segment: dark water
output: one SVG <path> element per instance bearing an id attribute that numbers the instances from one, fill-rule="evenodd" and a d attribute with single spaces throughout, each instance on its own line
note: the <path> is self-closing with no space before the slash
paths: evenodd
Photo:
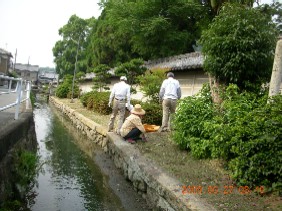
<path id="1" fill-rule="evenodd" d="M 43 165 L 38 174 L 37 183 L 37 187 L 33 188 L 35 195 L 35 199 L 30 205 L 31 210 L 36 210 L 40 211 L 49 210 L 55 211 L 60 210 L 147 210 L 143 205 L 132 205 L 121 198 L 129 198 L 118 196 L 110 185 L 108 176 L 103 174 L 100 167 L 95 164 L 92 159 L 74 143 L 78 140 L 69 132 L 76 129 L 65 126 L 62 121 L 68 121 L 54 114 L 54 111 L 48 105 L 44 104 L 39 108 L 34 110 L 34 117 L 36 128 L 36 134 L 39 148 L 38 153 L 40 157 L 40 161 Z"/>

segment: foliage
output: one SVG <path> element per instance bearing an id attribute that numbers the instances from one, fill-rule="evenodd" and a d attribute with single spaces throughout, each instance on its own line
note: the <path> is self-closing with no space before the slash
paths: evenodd
<path id="1" fill-rule="evenodd" d="M 106 85 L 110 83 L 109 79 L 111 76 L 112 75 L 108 72 L 110 69 L 110 67 L 104 64 L 99 64 L 101 65 L 96 66 L 93 71 L 95 73 L 95 77 L 93 79 L 94 84 L 93 89 L 101 92 L 103 89 L 108 90 L 109 90 L 109 87 Z"/>
<path id="2" fill-rule="evenodd" d="M 81 97 L 81 101 L 83 105 L 83 106 L 87 107 L 87 109 L 95 111 L 101 114 L 106 115 L 110 114 L 112 110 L 110 109 L 112 108 L 108 107 L 108 103 L 110 94 L 110 92 L 103 92 L 93 91 L 83 94 Z"/>
<path id="3" fill-rule="evenodd" d="M 71 75 L 65 75 L 63 82 L 57 87 L 56 92 L 56 96 L 60 98 L 71 98 L 72 90 L 73 76 Z M 74 90 L 73 96 L 74 98 L 79 96 L 79 88 L 75 80 L 74 86 Z"/>
<path id="4" fill-rule="evenodd" d="M 158 103 L 159 99 L 159 94 L 160 88 L 164 79 L 166 78 L 165 75 L 166 69 L 155 69 L 150 71 L 148 71 L 143 75 L 138 76 L 137 79 L 139 81 L 140 89 L 144 94 L 145 97 L 148 97 L 148 100 L 151 101 Z"/>
<path id="5" fill-rule="evenodd" d="M 30 93 L 30 99 L 32 107 L 33 109 L 36 101 L 36 95 L 32 90 Z"/>
<path id="6" fill-rule="evenodd" d="M 83 94 L 82 95 L 80 98 L 80 100 L 83 106 L 86 107 L 87 107 L 88 102 L 88 98 L 92 95 L 93 95 L 97 92 L 95 91 L 90 91 L 92 92 L 88 92 Z"/>
<path id="7" fill-rule="evenodd" d="M 88 44 L 87 40 L 91 29 L 96 21 L 93 17 L 89 19 L 82 19 L 76 16 L 77 15 L 72 15 L 66 25 L 59 29 L 59 34 L 63 39 L 56 42 L 53 48 L 53 54 L 55 58 L 54 61 L 56 64 L 56 71 L 60 76 L 60 78 L 67 74 L 72 74 L 75 68 L 75 63 L 76 63 L 78 71 L 86 72 L 87 66 L 86 53 L 86 49 Z M 77 57 L 77 63 L 76 60 L 76 55 Z"/>
<path id="8" fill-rule="evenodd" d="M 81 71 L 80 71 L 76 73 L 76 80 L 80 82 L 82 82 L 84 77 L 85 77 L 85 73 Z"/>
<path id="9" fill-rule="evenodd" d="M 222 95 L 223 101 L 220 108 L 214 108 L 210 102 L 210 96 L 202 92 L 199 97 L 189 97 L 184 99 L 180 104 L 177 111 L 175 120 L 176 128 L 174 135 L 174 140 L 183 148 L 189 149 L 194 156 L 200 158 L 221 158 L 227 161 L 229 169 L 234 179 L 241 185 L 247 185 L 250 187 L 257 185 L 263 185 L 271 188 L 275 190 L 281 191 L 282 183 L 281 177 L 282 135 L 282 95 L 273 98 L 271 103 L 267 104 L 267 94 L 258 95 L 250 92 L 241 92 L 236 85 L 230 85 Z"/>
<path id="10" fill-rule="evenodd" d="M 241 88 L 248 89 L 252 89 L 249 85 L 259 84 L 260 85 L 264 82 L 268 82 L 270 78 L 272 68 L 273 56 L 277 38 L 277 30 L 274 23 L 271 22 L 271 17 L 263 13 L 258 9 L 254 8 L 248 8 L 244 6 L 236 4 L 225 4 L 220 11 L 219 15 L 215 17 L 209 28 L 203 32 L 200 42 L 203 46 L 202 52 L 205 56 L 204 69 L 218 81 L 226 84 L 231 83 L 235 83 Z"/>
<path id="11" fill-rule="evenodd" d="M 93 104 L 93 110 L 101 114 L 105 114 L 106 115 L 110 114 L 112 110 L 110 109 L 112 108 L 109 108 L 108 104 L 110 93 L 111 92 L 97 92 L 95 96 L 95 98 Z"/>
<path id="12" fill-rule="evenodd" d="M 17 183 L 26 188 L 35 177 L 36 173 L 36 169 L 38 161 L 38 158 L 35 153 L 27 151 L 18 151 L 17 155 L 14 158 L 16 159 L 15 164 L 15 175 Z"/>
<path id="13" fill-rule="evenodd" d="M 91 48 L 94 52 L 91 63 L 95 65 L 104 63 L 113 66 L 117 66 L 120 62 L 123 63 L 135 58 L 141 57 L 146 60 L 170 56 L 193 51 L 192 45 L 200 36 L 201 30 L 209 23 L 211 18 L 208 6 L 204 5 L 198 1 L 168 0 L 170 1 L 103 1 L 101 4 L 103 11 L 91 36 Z"/>
<path id="14" fill-rule="evenodd" d="M 126 76 L 128 84 L 132 85 L 137 83 L 137 78 L 138 76 L 143 74 L 146 70 L 147 69 L 143 66 L 144 62 L 142 59 L 132 59 L 131 61 L 124 63 L 118 66 L 115 70 L 115 75 L 120 76 Z"/>
<path id="15" fill-rule="evenodd" d="M 146 111 L 146 113 L 142 119 L 142 123 L 145 124 L 145 123 L 148 124 L 161 125 L 162 121 L 162 106 L 160 104 L 153 102 L 142 102 L 141 104 L 142 108 Z"/>
<path id="16" fill-rule="evenodd" d="M 100 64 L 106 64 L 112 67 L 122 63 L 126 62 L 135 57 L 132 52 L 130 45 L 128 31 L 122 31 L 118 29 L 117 25 L 114 24 L 109 20 L 108 9 L 104 9 L 95 25 L 92 29 L 88 39 L 89 40 L 89 44 L 87 48 L 87 55 L 88 67 L 92 68 Z"/>
<path id="17" fill-rule="evenodd" d="M 199 140 L 203 131 L 205 122 L 209 121 L 213 118 L 214 114 L 214 110 L 210 94 L 209 93 L 209 87 L 205 84 L 197 96 L 190 96 L 180 100 L 179 101 L 173 123 L 175 128 L 175 130 L 173 134 L 173 138 L 179 146 L 183 149 L 191 149 L 193 153 L 194 148 L 191 148 L 191 143 L 192 145 L 194 139 Z M 201 141 L 206 142 L 208 141 L 208 137 L 203 137 Z M 198 157 L 204 157 L 204 155 L 198 155 Z"/>

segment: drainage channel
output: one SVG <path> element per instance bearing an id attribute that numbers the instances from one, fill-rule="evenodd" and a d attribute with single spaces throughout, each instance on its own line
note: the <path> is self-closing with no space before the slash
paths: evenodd
<path id="1" fill-rule="evenodd" d="M 104 153 L 101 149 L 76 130 L 70 122 L 63 115 L 50 105 L 44 103 L 38 104 L 38 108 L 34 109 L 34 118 L 36 129 L 36 133 L 38 144 L 38 155 L 40 158 L 41 167 L 37 174 L 36 183 L 32 190 L 34 196 L 33 200 L 29 200 L 29 206 L 31 210 L 36 210 L 40 211 L 49 210 L 129 210 L 152 210 L 148 206 L 143 198 L 134 191 L 132 185 L 126 181 L 120 171 L 115 167 L 113 162 L 108 155 Z"/>

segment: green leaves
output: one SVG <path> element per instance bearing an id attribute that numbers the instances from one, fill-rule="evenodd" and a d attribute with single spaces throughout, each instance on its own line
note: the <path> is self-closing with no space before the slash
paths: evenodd
<path id="1" fill-rule="evenodd" d="M 87 67 L 86 56 L 87 37 L 88 37 L 91 26 L 93 26 L 93 22 L 96 20 L 93 18 L 86 20 L 80 18 L 73 14 L 66 25 L 59 29 L 59 34 L 62 38 L 62 40 L 57 41 L 54 46 L 52 50 L 53 50 L 53 54 L 55 58 L 54 61 L 56 64 L 56 71 L 60 76 L 60 78 L 67 74 L 73 74 L 75 67 L 75 63 L 77 63 L 77 71 L 86 72 Z M 77 56 L 77 62 L 75 61 Z"/>
<path id="2" fill-rule="evenodd" d="M 259 95 L 248 92 L 241 92 L 236 85 L 232 84 L 226 88 L 226 92 L 221 93 L 223 101 L 220 107 L 213 107 L 209 97 L 202 91 L 198 97 L 188 97 L 181 101 L 178 107 L 174 124 L 176 125 L 174 135 L 174 140 L 178 143 L 181 148 L 185 148 L 191 150 L 192 155 L 198 158 L 221 158 L 227 161 L 229 170 L 231 171 L 232 176 L 238 183 L 238 185 L 247 185 L 251 187 L 264 185 L 269 187 L 273 186 L 275 191 L 281 191 L 281 186 L 274 184 L 281 184 L 282 168 L 281 164 L 282 158 L 282 95 L 276 96 L 272 99 L 271 103 L 267 103 L 267 94 Z"/>
<path id="3" fill-rule="evenodd" d="M 257 9 L 253 8 L 248 8 L 242 5 L 234 4 L 224 4 L 218 16 L 215 17 L 213 22 L 210 24 L 209 29 L 203 32 L 200 42 L 203 46 L 203 52 L 206 57 L 204 64 L 205 70 L 222 82 L 226 84 L 233 83 L 237 84 L 240 88 L 249 89 L 248 82 L 261 85 L 264 82 L 268 82 L 270 78 L 273 59 L 273 54 L 275 47 L 277 36 L 277 31 L 274 23 L 271 22 L 270 16 L 262 13 Z"/>

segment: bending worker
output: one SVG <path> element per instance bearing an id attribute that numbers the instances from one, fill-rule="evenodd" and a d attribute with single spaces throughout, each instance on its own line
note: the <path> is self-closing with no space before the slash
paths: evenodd
<path id="1" fill-rule="evenodd" d="M 120 135 L 120 129 L 122 126 L 124 120 L 126 105 L 126 101 L 128 106 L 129 104 L 130 106 L 130 86 L 126 83 L 127 79 L 124 75 L 120 77 L 120 82 L 119 82 L 115 84 L 114 85 L 109 98 L 109 104 L 108 102 L 109 107 L 111 107 L 113 101 L 112 113 L 108 127 L 108 132 L 113 132 L 115 119 L 118 113 L 119 113 L 118 126 L 117 124 L 116 133 Z"/>
<path id="2" fill-rule="evenodd" d="M 174 79 L 174 75 L 172 72 L 168 72 L 170 73 L 167 73 L 167 79 L 164 80 L 161 86 L 159 96 L 160 101 L 162 101 L 162 107 L 163 111 L 162 124 L 161 129 L 160 127 L 159 132 L 170 131 L 171 129 L 171 122 L 176 109 L 177 101 L 177 100 L 181 98 L 181 92 L 180 85 L 178 80 Z"/>

